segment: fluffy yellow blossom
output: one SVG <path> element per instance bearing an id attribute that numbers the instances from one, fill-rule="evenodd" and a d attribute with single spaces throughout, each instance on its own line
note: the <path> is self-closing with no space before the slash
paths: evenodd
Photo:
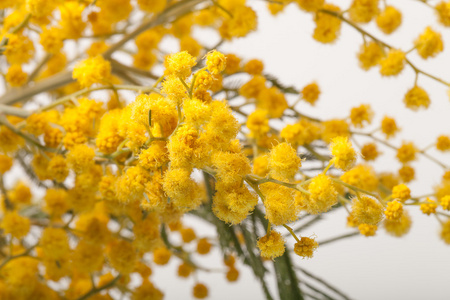
<path id="1" fill-rule="evenodd" d="M 134 290 L 131 296 L 131 300 L 145 300 L 149 299 L 154 300 L 162 300 L 164 296 L 164 293 L 154 286 L 151 282 L 146 279 L 144 279 L 141 285 Z M 154 0 L 148 0 L 151 4 Z M 160 1 L 164 3 L 166 2 L 164 1 Z"/>
<path id="2" fill-rule="evenodd" d="M 371 166 L 361 164 L 356 166 L 352 169 L 348 171 L 341 176 L 341 180 L 348 184 L 355 186 L 367 191 L 373 191 L 377 189 L 379 181 L 374 171 Z"/>
<path id="3" fill-rule="evenodd" d="M 216 192 L 213 199 L 213 212 L 222 221 L 232 224 L 237 224 L 243 221 L 254 208 L 258 201 L 257 195 L 249 191 L 247 187 L 238 185 L 239 186 L 228 185 L 218 182 L 216 185 Z"/>
<path id="4" fill-rule="evenodd" d="M 68 168 L 66 159 L 61 155 L 55 155 L 48 163 L 48 167 L 47 172 L 50 177 L 58 182 L 62 182 L 65 180 L 69 173 L 69 169 Z"/>
<path id="5" fill-rule="evenodd" d="M 450 210 L 450 195 L 449 195 L 442 197 L 440 200 L 440 204 L 444 210 Z"/>
<path id="6" fill-rule="evenodd" d="M 227 54 L 226 57 L 226 65 L 225 70 L 224 70 L 226 74 L 233 74 L 239 71 L 241 67 L 241 59 L 237 56 L 234 54 Z"/>
<path id="7" fill-rule="evenodd" d="M 266 81 L 264 77 L 259 75 L 257 75 L 252 77 L 249 81 L 240 87 L 239 92 L 240 95 L 248 99 L 254 98 L 258 98 L 258 97 L 261 92 L 261 91 L 266 90 Z"/>
<path id="8" fill-rule="evenodd" d="M 416 159 L 416 155 L 419 150 L 415 147 L 415 145 L 411 142 L 408 143 L 404 142 L 400 148 L 398 148 L 396 157 L 400 162 L 405 164 L 406 163 L 413 161 Z"/>
<path id="9" fill-rule="evenodd" d="M 450 2 L 440 1 L 435 7 L 438 17 L 439 22 L 445 26 L 450 26 Z"/>
<path id="10" fill-rule="evenodd" d="M 30 228 L 30 221 L 29 219 L 19 215 L 16 211 L 12 211 L 14 212 L 8 212 L 4 214 L 3 219 L 0 225 L 0 226 L 4 231 L 5 234 L 10 234 L 14 237 L 18 239 L 20 239 L 25 236 L 29 232 Z"/>
<path id="11" fill-rule="evenodd" d="M 316 26 L 314 30 L 313 37 L 316 41 L 323 43 L 331 43 L 335 41 L 339 35 L 341 26 L 341 20 L 334 16 L 321 12 L 317 12 L 314 19 Z M 340 12 L 340 8 L 332 4 L 324 4 L 321 8 L 335 12 L 339 14 Z"/>
<path id="12" fill-rule="evenodd" d="M 289 179 L 293 178 L 298 171 L 301 166 L 301 160 L 297 154 L 296 150 L 292 146 L 287 143 L 281 143 L 271 149 L 269 156 L 269 163 L 270 173 L 272 176 L 285 178 Z"/>
<path id="13" fill-rule="evenodd" d="M 186 99 L 183 106 L 184 110 L 185 120 L 186 123 L 195 127 L 198 128 L 202 126 L 207 123 L 211 117 L 211 106 L 198 99 L 194 98 L 192 99 Z"/>
<path id="14" fill-rule="evenodd" d="M 208 290 L 207 286 L 201 283 L 197 283 L 193 288 L 193 294 L 194 298 L 201 299 L 207 298 L 208 296 Z"/>
<path id="15" fill-rule="evenodd" d="M 259 176 L 264 177 L 268 174 L 270 170 L 269 167 L 269 159 L 268 155 L 262 155 L 253 159 L 253 171 L 252 169 L 253 174 L 255 174 Z"/>
<path id="16" fill-rule="evenodd" d="M 407 183 L 415 179 L 415 169 L 408 165 L 405 165 L 401 167 L 398 172 L 400 177 L 403 182 Z"/>
<path id="17" fill-rule="evenodd" d="M 372 42 L 365 43 L 361 46 L 360 50 L 357 55 L 359 62 L 360 67 L 365 70 L 368 70 L 373 67 L 379 64 L 380 60 L 384 57 L 384 53 L 382 48 L 379 43 L 378 43 L 374 41 L 370 41 Z"/>
<path id="18" fill-rule="evenodd" d="M 347 137 L 339 136 L 332 139 L 330 146 L 330 150 L 333 157 L 333 164 L 338 168 L 347 171 L 351 169 L 355 164 L 357 156 L 356 152 Z"/>
<path id="19" fill-rule="evenodd" d="M 353 198 L 352 203 L 352 215 L 356 220 L 359 223 L 367 224 L 372 225 L 376 225 L 382 220 L 383 216 L 383 212 L 384 208 L 377 200 L 365 195 L 361 195 L 363 196 Z"/>
<path id="20" fill-rule="evenodd" d="M 163 185 L 165 193 L 169 196 L 171 201 L 177 206 L 189 209 L 193 209 L 197 207 L 200 203 L 196 193 L 197 185 L 190 177 L 190 170 L 182 168 L 174 168 L 176 169 L 171 169 L 165 173 Z"/>
<path id="21" fill-rule="evenodd" d="M 84 242 L 82 239 L 74 250 L 73 256 L 73 260 L 75 268 L 83 272 L 90 272 L 102 270 L 101 269 L 104 262 L 104 256 L 102 252 L 103 250 L 101 246 L 102 245 L 98 245 Z"/>
<path id="22" fill-rule="evenodd" d="M 365 143 L 361 149 L 361 156 L 367 161 L 375 160 L 380 154 L 380 152 L 378 151 L 376 143 L 367 143 L 366 145 Z"/>
<path id="23" fill-rule="evenodd" d="M 290 125 L 289 123 L 280 133 L 280 136 L 286 140 L 286 141 L 294 146 L 302 145 L 311 143 L 315 140 L 320 138 L 320 127 L 315 123 L 302 118 L 298 123 Z"/>
<path id="24" fill-rule="evenodd" d="M 158 248 L 153 251 L 153 260 L 156 264 L 161 265 L 166 265 L 169 261 L 171 257 L 172 253 L 170 250 L 165 247 L 162 247 Z"/>
<path id="25" fill-rule="evenodd" d="M 380 72 L 382 76 L 393 76 L 397 75 L 404 69 L 406 57 L 405 53 L 403 51 L 396 49 L 392 49 L 388 52 L 387 56 L 380 61 Z"/>
<path id="26" fill-rule="evenodd" d="M 249 60 L 244 66 L 244 72 L 245 72 L 251 75 L 261 75 L 264 69 L 264 65 L 262 61 L 257 59 L 251 59 L 253 60 Z"/>
<path id="27" fill-rule="evenodd" d="M 329 143 L 331 142 L 333 138 L 340 136 L 347 137 L 349 136 L 349 127 L 348 123 L 344 120 L 338 119 L 334 119 L 332 120 L 326 121 L 322 123 L 323 127 L 322 134 L 322 138 L 325 142 Z"/>
<path id="28" fill-rule="evenodd" d="M 6 155 L 2 154 L 0 154 L 0 174 L 2 174 L 10 170 L 13 164 L 13 159 L 10 157 Z"/>
<path id="29" fill-rule="evenodd" d="M 197 247 L 197 253 L 203 255 L 207 254 L 209 253 L 212 246 L 212 245 L 208 240 L 207 238 L 202 238 L 198 240 Z"/>
<path id="30" fill-rule="evenodd" d="M 394 221 L 400 221 L 403 213 L 403 204 L 400 202 L 396 200 L 392 201 L 390 201 L 387 205 L 385 212 L 384 211 L 387 220 Z"/>
<path id="31" fill-rule="evenodd" d="M 227 16 L 219 29 L 219 32 L 223 38 L 229 40 L 235 37 L 243 37 L 253 31 L 257 28 L 258 21 L 257 16 L 254 10 L 247 6 L 243 5 L 239 5 L 230 11 L 233 17 Z"/>
<path id="32" fill-rule="evenodd" d="M 31 203 L 32 195 L 31 191 L 29 186 L 20 181 L 15 184 L 14 188 L 10 190 L 7 194 L 10 201 L 20 209 L 21 208 L 25 205 L 29 205 Z"/>
<path id="33" fill-rule="evenodd" d="M 323 0 L 295 0 L 295 1 L 299 6 L 302 10 L 304 10 L 308 12 L 315 12 L 323 6 L 325 1 Z"/>
<path id="34" fill-rule="evenodd" d="M 305 237 L 301 237 L 299 242 L 298 240 L 294 245 L 294 252 L 298 255 L 304 258 L 312 258 L 313 256 L 314 251 L 319 247 L 318 242 L 311 238 Z"/>
<path id="35" fill-rule="evenodd" d="M 76 173 L 80 173 L 88 169 L 92 165 L 94 164 L 95 150 L 84 144 L 79 144 L 81 145 L 76 145 L 72 147 L 67 155 L 67 162 L 70 168 L 74 170 Z"/>
<path id="36" fill-rule="evenodd" d="M 23 72 L 21 65 L 15 64 L 10 67 L 7 72 L 5 78 L 11 87 L 18 87 L 24 85 L 27 81 L 28 77 L 27 73 Z"/>
<path id="37" fill-rule="evenodd" d="M 27 37 L 20 34 L 8 34 L 3 37 L 8 39 L 8 42 L 3 53 L 6 57 L 7 62 L 12 65 L 17 64 L 21 64 L 26 63 L 33 57 L 34 53 L 34 45 L 30 38 Z"/>
<path id="38" fill-rule="evenodd" d="M 88 58 L 78 63 L 74 68 L 72 75 L 74 79 L 76 79 L 81 86 L 87 88 L 94 84 L 99 83 L 106 84 L 110 82 L 111 72 L 111 66 L 109 62 L 105 60 L 102 56 L 97 56 Z"/>
<path id="39" fill-rule="evenodd" d="M 371 21 L 378 13 L 379 12 L 378 5 L 379 0 L 353 0 L 353 1 L 350 7 L 349 12 L 350 19 L 355 22 L 362 23 L 367 23 Z"/>
<path id="40" fill-rule="evenodd" d="M 422 212 L 423 213 L 427 215 L 434 214 L 436 213 L 437 206 L 437 202 L 427 197 L 426 201 L 422 203 L 421 202 L 420 209 Z"/>
<path id="41" fill-rule="evenodd" d="M 373 112 L 369 104 L 363 104 L 358 107 L 355 107 L 351 109 L 350 116 L 351 123 L 357 128 L 361 128 L 365 126 L 364 122 L 367 122 L 367 124 L 370 124 L 372 120 L 373 116 Z"/>
<path id="42" fill-rule="evenodd" d="M 414 41 L 414 44 L 418 53 L 421 57 L 425 59 L 436 56 L 438 53 L 442 52 L 444 48 L 441 34 L 435 31 L 431 27 L 427 27 L 423 33 Z"/>
<path id="43" fill-rule="evenodd" d="M 222 182 L 226 184 L 233 184 L 242 181 L 243 177 L 251 172 L 250 162 L 246 156 L 242 153 L 237 153 L 218 151 L 212 156 L 212 163 L 217 172 L 216 178 Z M 269 167 L 270 165 L 270 159 L 269 161 Z"/>
<path id="44" fill-rule="evenodd" d="M 390 34 L 393 32 L 401 25 L 402 21 L 402 15 L 400 11 L 394 7 L 392 6 L 386 6 L 386 8 L 378 15 L 376 19 L 376 23 L 379 29 L 386 34 Z"/>
<path id="45" fill-rule="evenodd" d="M 399 184 L 401 185 L 397 185 L 392 188 L 392 197 L 393 199 L 397 199 L 402 202 L 404 202 L 410 198 L 410 189 L 404 184 Z"/>
<path id="46" fill-rule="evenodd" d="M 68 211 L 70 207 L 67 198 L 68 196 L 66 191 L 61 189 L 48 189 L 44 198 L 45 202 L 43 210 L 48 213 L 51 217 L 58 218 Z"/>
<path id="47" fill-rule="evenodd" d="M 284 239 L 279 232 L 272 230 L 269 233 L 262 237 L 258 240 L 257 245 L 261 252 L 261 257 L 273 259 L 283 255 L 285 251 L 285 243 Z"/>
<path id="48" fill-rule="evenodd" d="M 162 12 L 167 4 L 166 1 L 162 0 L 138 0 L 137 2 L 139 6 L 140 9 L 151 13 L 157 13 Z"/>
<path id="49" fill-rule="evenodd" d="M 59 260 L 69 254 L 70 249 L 69 244 L 69 238 L 66 231 L 61 228 L 56 228 L 48 227 L 43 230 L 39 244 L 43 252 L 43 254 L 46 258 L 50 258 L 55 260 Z"/>
<path id="50" fill-rule="evenodd" d="M 407 108 L 411 109 L 416 111 L 421 108 L 428 108 L 428 107 L 430 103 L 430 99 L 426 91 L 422 88 L 416 85 L 408 91 L 405 95 L 403 101 L 405 104 Z"/>
<path id="51" fill-rule="evenodd" d="M 213 50 L 206 55 L 206 66 L 208 70 L 211 74 L 218 74 L 225 70 L 226 64 L 226 59 L 225 55 L 220 52 Z"/>
<path id="52" fill-rule="evenodd" d="M 173 54 L 167 55 L 164 60 L 165 72 L 166 75 L 174 75 L 183 79 L 187 78 L 191 73 L 191 68 L 195 66 L 197 62 L 195 58 L 190 55 L 187 51 L 183 51 Z"/>
<path id="53" fill-rule="evenodd" d="M 146 169 L 154 170 L 159 168 L 165 165 L 169 161 L 168 156 L 168 152 L 166 147 L 166 143 L 162 141 L 155 141 L 151 143 L 149 148 L 142 150 L 139 156 L 139 165 Z"/>
<path id="54" fill-rule="evenodd" d="M 328 211 L 332 206 L 336 204 L 338 200 L 337 198 L 338 194 L 335 188 L 331 179 L 327 176 L 323 174 L 319 174 L 318 176 L 314 177 L 309 185 L 308 190 L 310 194 L 304 204 L 306 205 L 306 210 L 311 214 L 319 214 Z"/>
<path id="55" fill-rule="evenodd" d="M 438 150 L 443 151 L 450 151 L 450 137 L 448 136 L 442 135 L 437 138 L 436 147 Z"/>
<path id="56" fill-rule="evenodd" d="M 118 147 L 123 140 L 123 138 L 118 133 L 118 123 L 117 121 L 120 117 L 122 112 L 118 109 L 116 109 L 106 113 L 102 118 L 100 123 L 99 131 L 96 140 L 96 146 L 98 147 L 99 151 L 105 154 L 110 154 L 116 151 Z"/>
<path id="57" fill-rule="evenodd" d="M 302 89 L 301 94 L 303 100 L 304 98 L 304 100 L 312 105 L 314 105 L 318 99 L 321 92 L 319 87 L 317 83 L 314 82 L 307 85 Z"/>
<path id="58" fill-rule="evenodd" d="M 196 235 L 194 230 L 191 228 L 182 228 L 180 231 L 181 236 L 184 243 L 189 243 L 194 240 L 196 239 Z"/>
<path id="59" fill-rule="evenodd" d="M 202 45 L 199 44 L 197 40 L 196 40 L 190 36 L 186 35 L 187 36 L 183 36 L 180 40 L 180 51 L 186 51 L 191 55 L 194 57 L 198 57 L 203 48 Z"/>
<path id="60" fill-rule="evenodd" d="M 399 220 L 390 220 L 386 218 L 384 221 L 384 226 L 387 233 L 391 235 L 396 237 L 400 237 L 408 233 L 411 227 L 411 223 L 412 223 L 411 219 L 407 211 L 403 209 L 403 212 Z"/>
<path id="61" fill-rule="evenodd" d="M 139 166 L 134 166 L 127 169 L 124 173 L 118 180 L 116 184 L 116 194 L 119 200 L 123 202 L 131 202 L 139 200 L 143 195 L 145 189 L 145 185 L 150 179 L 150 173 L 146 170 Z"/>
<path id="62" fill-rule="evenodd" d="M 267 110 L 257 109 L 248 116 L 246 123 L 247 128 L 251 131 L 250 132 L 251 137 L 256 138 L 256 139 L 263 136 L 270 131 L 268 115 Z"/>
<path id="63" fill-rule="evenodd" d="M 284 224 L 295 221 L 297 219 L 298 209 L 295 205 L 295 194 L 293 189 L 273 183 L 265 183 L 260 186 L 261 191 L 265 197 L 264 205 L 266 210 L 266 217 L 270 223 L 276 225 L 276 226 Z"/>
<path id="64" fill-rule="evenodd" d="M 365 237 L 373 236 L 375 235 L 378 228 L 376 225 L 362 224 L 361 223 L 358 227 L 358 229 L 362 235 L 367 236 Z"/>
<path id="65" fill-rule="evenodd" d="M 442 228 L 440 234 L 441 238 L 446 244 L 450 244 L 450 220 L 442 224 Z"/>
<path id="66" fill-rule="evenodd" d="M 258 94 L 257 103 L 256 107 L 265 110 L 268 112 L 269 117 L 274 118 L 280 118 L 288 107 L 288 104 L 284 94 L 276 87 L 272 87 L 262 91 Z"/>
<path id="67" fill-rule="evenodd" d="M 56 27 L 50 27 L 52 28 L 44 29 L 40 35 L 40 43 L 43 47 L 46 52 L 53 54 L 57 54 L 61 49 L 64 45 L 64 43 L 62 33 L 60 29 Z"/>
<path id="68" fill-rule="evenodd" d="M 115 269 L 122 274 L 128 274 L 132 272 L 135 264 L 137 260 L 137 254 L 131 243 L 124 240 L 114 240 L 108 245 L 106 253 L 110 265 Z"/>
<path id="69" fill-rule="evenodd" d="M 382 121 L 381 126 L 381 131 L 385 134 L 387 139 L 391 138 L 392 137 L 400 130 L 397 125 L 395 119 L 385 116 Z"/>

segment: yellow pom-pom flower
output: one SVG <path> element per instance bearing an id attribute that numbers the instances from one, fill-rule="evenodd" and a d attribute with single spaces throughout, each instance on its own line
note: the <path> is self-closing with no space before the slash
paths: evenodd
<path id="1" fill-rule="evenodd" d="M 400 221 L 401 218 L 403 213 L 403 207 L 402 203 L 396 200 L 392 201 L 390 201 L 387 205 L 385 212 L 384 211 L 387 220 L 394 221 Z"/>
<path id="2" fill-rule="evenodd" d="M 416 155 L 419 151 L 412 142 L 406 143 L 404 142 L 400 148 L 398 148 L 396 157 L 400 162 L 405 164 L 406 163 L 413 161 L 416 159 Z"/>
<path id="3" fill-rule="evenodd" d="M 421 57 L 425 59 L 436 56 L 438 53 L 442 52 L 444 48 L 441 34 L 435 31 L 431 27 L 427 27 L 423 33 L 415 40 L 414 44 L 416 48 L 418 53 Z"/>
<path id="4" fill-rule="evenodd" d="M 404 52 L 400 50 L 395 49 L 391 49 L 388 53 L 386 57 L 380 61 L 380 72 L 382 76 L 394 76 L 399 74 L 404 68 L 406 60 L 406 56 Z"/>
<path id="5" fill-rule="evenodd" d="M 437 138 L 436 147 L 439 151 L 450 151 L 450 136 L 449 136 L 442 135 Z"/>
<path id="6" fill-rule="evenodd" d="M 183 79 L 191 75 L 191 68 L 195 66 L 197 62 L 195 58 L 190 55 L 187 51 L 183 51 L 165 56 L 164 65 L 166 69 L 165 72 L 166 75 L 174 75 Z"/>
<path id="7" fill-rule="evenodd" d="M 222 72 L 225 69 L 226 65 L 226 59 L 225 55 L 220 52 L 213 50 L 206 55 L 206 66 L 208 70 L 211 74 L 218 74 Z"/>
<path id="8" fill-rule="evenodd" d="M 399 199 L 399 201 L 403 202 L 409 199 L 410 197 L 410 190 L 405 184 L 401 184 L 393 187 L 392 192 L 392 198 L 395 199 Z"/>
<path id="9" fill-rule="evenodd" d="M 110 82 L 111 74 L 111 67 L 110 62 L 105 60 L 102 56 L 97 56 L 88 58 L 80 62 L 75 66 L 72 74 L 73 78 L 77 80 L 81 87 L 87 88 L 94 84 L 99 83 L 104 84 Z"/>
<path id="10" fill-rule="evenodd" d="M 299 241 L 297 241 L 294 245 L 294 252 L 298 255 L 304 258 L 312 258 L 313 256 L 314 251 L 319 247 L 318 242 L 311 238 L 305 237 L 301 237 Z"/>
<path id="11" fill-rule="evenodd" d="M 402 21 L 402 16 L 401 12 L 394 7 L 392 6 L 386 6 L 385 10 L 380 13 L 377 17 L 376 19 L 376 23 L 379 29 L 386 34 L 390 34 L 393 32 L 401 25 Z"/>
<path id="12" fill-rule="evenodd" d="M 363 196 L 353 198 L 352 203 L 352 215 L 356 220 L 359 223 L 367 224 L 372 225 L 376 225 L 382 220 L 383 216 L 383 212 L 384 208 L 377 200 L 365 195 L 361 195 Z"/>
<path id="13" fill-rule="evenodd" d="M 422 212 L 423 213 L 427 215 L 434 214 L 436 213 L 437 206 L 437 202 L 427 197 L 426 201 L 420 205 L 420 209 Z"/>
<path id="14" fill-rule="evenodd" d="M 357 156 L 356 152 L 347 137 L 339 136 L 332 140 L 330 147 L 331 153 L 333 156 L 333 163 L 336 167 L 345 171 L 349 170 L 355 165 Z"/>
<path id="15" fill-rule="evenodd" d="M 337 197 L 338 193 L 334 187 L 332 180 L 327 176 L 323 174 L 320 174 L 314 177 L 308 187 L 310 194 L 305 200 L 306 211 L 311 214 L 319 214 L 328 211 L 331 207 L 337 203 Z"/>
<path id="16" fill-rule="evenodd" d="M 426 91 L 422 88 L 416 85 L 408 91 L 405 95 L 403 102 L 404 102 L 406 107 L 415 111 L 416 111 L 421 108 L 428 108 L 428 107 L 430 103 L 430 99 Z"/>
<path id="17" fill-rule="evenodd" d="M 358 229 L 362 235 L 366 236 L 367 237 L 373 236 L 375 235 L 378 228 L 376 225 L 362 224 L 361 223 L 358 227 Z"/>
<path id="18" fill-rule="evenodd" d="M 23 85 L 27 82 L 28 76 L 27 72 L 23 72 L 21 65 L 17 64 L 15 64 L 10 67 L 7 72 L 5 78 L 11 87 L 18 87 Z"/>
<path id="19" fill-rule="evenodd" d="M 285 243 L 284 239 L 279 232 L 272 230 L 269 233 L 262 237 L 257 241 L 257 245 L 261 252 L 261 257 L 273 259 L 283 255 L 285 251 Z"/>
<path id="20" fill-rule="evenodd" d="M 377 65 L 384 56 L 384 52 L 379 43 L 378 43 L 374 41 L 370 41 L 372 42 L 365 43 L 361 46 L 360 50 L 357 55 L 359 62 L 360 67 L 366 71 L 373 67 Z"/>

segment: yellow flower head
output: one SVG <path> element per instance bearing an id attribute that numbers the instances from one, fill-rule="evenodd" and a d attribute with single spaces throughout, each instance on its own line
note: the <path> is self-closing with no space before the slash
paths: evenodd
<path id="1" fill-rule="evenodd" d="M 362 235 L 366 236 L 367 237 L 373 236 L 375 235 L 378 228 L 376 225 L 362 224 L 361 223 L 358 227 L 358 229 Z"/>
<path id="2" fill-rule="evenodd" d="M 401 25 L 402 21 L 402 16 L 401 12 L 394 7 L 392 6 L 386 6 L 385 10 L 380 13 L 377 17 L 376 19 L 376 23 L 379 29 L 386 34 L 390 34 L 393 32 Z"/>
<path id="3" fill-rule="evenodd" d="M 352 169 L 348 171 L 341 176 L 341 180 L 348 184 L 352 185 L 367 191 L 373 191 L 377 189 L 379 181 L 372 167 L 368 165 L 359 164 Z"/>
<path id="4" fill-rule="evenodd" d="M 206 66 L 208 70 L 211 74 L 218 74 L 222 72 L 225 69 L 226 65 L 226 59 L 225 55 L 220 52 L 213 50 L 206 55 Z"/>
<path id="5" fill-rule="evenodd" d="M 307 85 L 302 89 L 301 93 L 302 99 L 303 99 L 307 102 L 312 105 L 314 105 L 318 99 L 321 92 L 319 87 L 317 83 L 314 82 Z"/>
<path id="6" fill-rule="evenodd" d="M 367 122 L 367 124 L 370 124 L 372 120 L 373 116 L 373 112 L 369 104 L 363 104 L 358 107 L 355 107 L 351 109 L 350 115 L 350 119 L 352 123 L 355 127 L 360 128 L 364 127 L 364 122 Z"/>
<path id="7" fill-rule="evenodd" d="M 314 20 L 316 24 L 316 27 L 313 34 L 313 38 L 317 41 L 323 43 L 331 43 L 335 41 L 338 37 L 340 33 L 341 23 L 340 19 L 320 11 L 316 13 Z M 338 13 L 340 13 L 340 8 L 332 4 L 323 4 L 322 8 Z"/>
<path id="8" fill-rule="evenodd" d="M 257 245 L 261 252 L 261 257 L 273 259 L 283 255 L 285 251 L 285 243 L 284 239 L 279 232 L 272 230 L 269 233 L 262 237 L 257 241 Z"/>
<path id="9" fill-rule="evenodd" d="M 359 224 L 360 223 L 372 225 L 376 225 L 382 220 L 383 216 L 383 212 L 384 208 L 377 200 L 365 195 L 361 195 L 363 196 L 353 198 L 352 205 L 352 214 Z"/>
<path id="10" fill-rule="evenodd" d="M 438 150 L 443 151 L 450 151 L 450 136 L 449 136 L 442 135 L 437 138 L 436 147 Z"/>
<path id="11" fill-rule="evenodd" d="M 27 82 L 28 76 L 27 72 L 23 72 L 21 65 L 15 64 L 10 67 L 7 72 L 5 78 L 11 87 L 18 87 L 23 85 Z"/>
<path id="12" fill-rule="evenodd" d="M 414 43 L 418 53 L 421 57 L 425 59 L 436 56 L 438 53 L 442 52 L 444 48 L 441 34 L 435 31 L 428 26 L 423 33 L 416 39 Z"/>
<path id="13" fill-rule="evenodd" d="M 2 154 L 0 154 L 0 174 L 2 174 L 10 170 L 13 164 L 13 159 L 10 157 L 6 155 Z"/>
<path id="14" fill-rule="evenodd" d="M 394 221 L 400 221 L 401 218 L 403 213 L 403 207 L 402 203 L 396 200 L 392 201 L 390 201 L 387 205 L 385 212 L 384 211 L 387 220 Z"/>
<path id="15" fill-rule="evenodd" d="M 330 147 L 331 152 L 333 156 L 333 163 L 336 167 L 345 171 L 349 170 L 355 165 L 357 156 L 356 152 L 352 146 L 351 142 L 349 142 L 347 137 L 339 136 L 332 140 Z"/>
<path id="16" fill-rule="evenodd" d="M 386 135 L 386 139 L 390 139 L 389 138 L 394 136 L 400 129 L 397 126 L 395 119 L 385 116 L 382 121 L 381 126 L 381 131 Z"/>
<path id="17" fill-rule="evenodd" d="M 165 247 L 161 247 L 156 249 L 153 251 L 153 259 L 156 265 L 166 265 L 169 261 L 172 255 L 172 252 L 168 249 Z"/>
<path id="18" fill-rule="evenodd" d="M 404 164 L 415 160 L 417 152 L 419 151 L 412 142 L 406 143 L 404 142 L 401 147 L 397 150 L 397 154 L 396 156 L 399 161 Z"/>
<path id="19" fill-rule="evenodd" d="M 349 10 L 349 15 L 351 20 L 355 22 L 362 23 L 367 23 L 371 21 L 378 13 L 379 12 L 378 5 L 379 0 L 353 0 L 353 1 Z"/>
<path id="20" fill-rule="evenodd" d="M 380 72 L 382 76 L 393 76 L 397 75 L 404 69 L 406 56 L 404 52 L 400 50 L 395 49 L 391 49 L 388 53 L 386 57 L 380 61 Z"/>
<path id="21" fill-rule="evenodd" d="M 270 131 L 268 115 L 267 110 L 257 109 L 248 116 L 246 123 L 247 128 L 250 130 L 250 136 L 256 139 L 263 136 Z"/>
<path id="22" fill-rule="evenodd" d="M 321 8 L 324 4 L 325 1 L 323 0 L 296 0 L 295 2 L 298 4 L 301 9 L 306 11 L 309 12 L 315 12 Z"/>
<path id="23" fill-rule="evenodd" d="M 289 179 L 293 178 L 298 171 L 301 166 L 301 160 L 297 154 L 296 150 L 287 143 L 281 143 L 274 147 L 273 147 L 269 155 L 269 166 L 271 175 L 277 177 L 279 176 L 283 178 Z"/>
<path id="24" fill-rule="evenodd" d="M 430 103 L 430 99 L 426 91 L 417 85 L 412 88 L 406 93 L 403 101 L 405 104 L 407 108 L 411 109 L 416 111 L 421 108 L 428 108 L 428 107 Z"/>
<path id="25" fill-rule="evenodd" d="M 122 274 L 128 274 L 132 272 L 137 261 L 137 254 L 133 246 L 130 242 L 123 240 L 113 240 L 108 246 L 106 252 L 109 264 L 115 269 Z"/>
<path id="26" fill-rule="evenodd" d="M 0 225 L 0 226 L 4 231 L 5 234 L 10 234 L 14 237 L 18 239 L 20 239 L 25 236 L 29 232 L 30 228 L 30 221 L 29 219 L 19 215 L 16 211 L 12 211 L 14 212 L 7 212 L 3 217 L 3 219 Z"/>
<path id="27" fill-rule="evenodd" d="M 190 55 L 187 51 L 184 51 L 176 53 L 167 55 L 164 61 L 164 65 L 166 69 L 165 71 L 165 75 L 173 75 L 180 78 L 184 79 L 191 75 L 191 68 L 197 64 L 196 59 Z"/>
<path id="28" fill-rule="evenodd" d="M 427 197 L 425 202 L 420 205 L 421 212 L 427 215 L 434 214 L 436 213 L 437 206 L 437 202 Z"/>
<path id="29" fill-rule="evenodd" d="M 415 172 L 414 168 L 408 165 L 405 165 L 401 167 L 398 172 L 400 177 L 403 182 L 407 183 L 415 179 Z"/>
<path id="30" fill-rule="evenodd" d="M 363 146 L 361 150 L 361 156 L 367 161 L 375 160 L 380 154 L 380 152 L 378 151 L 376 143 L 368 143 L 364 145 Z"/>
<path id="31" fill-rule="evenodd" d="M 325 142 L 329 143 L 331 142 L 333 138 L 340 136 L 348 137 L 349 135 L 349 127 L 348 123 L 344 120 L 338 119 L 332 119 L 334 120 L 330 120 L 323 122 L 322 121 L 323 129 L 322 134 L 322 138 Z"/>
<path id="32" fill-rule="evenodd" d="M 384 221 L 384 226 L 387 233 L 391 235 L 396 237 L 400 237 L 408 233 L 411 227 L 411 223 L 412 223 L 411 219 L 407 211 L 403 209 L 403 212 L 399 220 L 390 220 L 386 218 Z"/>
<path id="33" fill-rule="evenodd" d="M 296 242 L 294 245 L 294 252 L 298 255 L 304 258 L 312 258 L 313 256 L 314 251 L 319 247 L 318 242 L 311 238 L 305 237 L 301 237 L 300 241 Z"/>
<path id="34" fill-rule="evenodd" d="M 450 210 L 450 195 L 449 195 L 442 197 L 440 200 L 440 204 L 444 210 Z"/>
<path id="35" fill-rule="evenodd" d="M 405 184 L 401 184 L 393 187 L 392 192 L 392 197 L 393 199 L 397 199 L 402 202 L 406 201 L 407 200 L 410 198 L 410 190 Z"/>
<path id="36" fill-rule="evenodd" d="M 327 176 L 323 174 L 319 174 L 318 176 L 314 177 L 309 185 L 308 189 L 310 193 L 309 197 L 307 197 L 305 203 L 307 212 L 311 214 L 319 214 L 328 211 L 331 207 L 337 203 L 337 197 L 338 193 L 334 187 L 332 180 Z"/>
<path id="37" fill-rule="evenodd" d="M 193 288 L 193 296 L 198 299 L 203 299 L 208 297 L 208 290 L 207 286 L 201 283 L 197 283 Z"/>
<path id="38" fill-rule="evenodd" d="M 361 46 L 360 50 L 357 56 L 358 56 L 359 64 L 362 69 L 367 70 L 377 65 L 384 56 L 384 52 L 379 43 L 378 43 L 374 41 L 370 41 L 372 42 L 365 43 Z"/>
<path id="39" fill-rule="evenodd" d="M 252 75 L 261 75 L 263 71 L 264 67 L 264 66 L 263 62 L 257 59 L 253 59 L 249 61 L 244 65 L 244 71 L 249 74 Z"/>
<path id="40" fill-rule="evenodd" d="M 97 56 L 88 58 L 80 62 L 75 66 L 72 74 L 73 78 L 77 80 L 80 85 L 85 88 L 89 87 L 94 84 L 99 83 L 109 83 L 111 76 L 111 67 L 110 62 L 105 60 L 102 56 Z"/>
<path id="41" fill-rule="evenodd" d="M 445 26 L 450 26 L 450 2 L 440 1 L 435 7 L 438 17 L 439 22 Z"/>

